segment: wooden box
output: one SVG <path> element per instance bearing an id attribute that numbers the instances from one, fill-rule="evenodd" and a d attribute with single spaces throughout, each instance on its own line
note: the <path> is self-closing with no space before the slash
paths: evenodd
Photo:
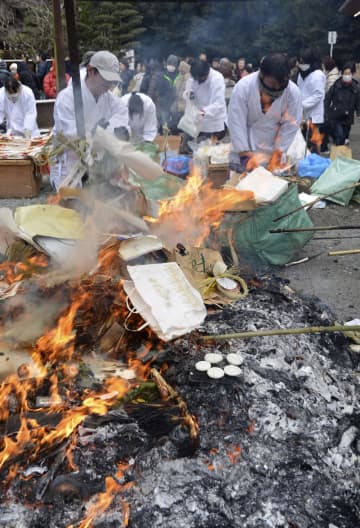
<path id="1" fill-rule="evenodd" d="M 39 194 L 41 182 L 41 176 L 38 168 L 31 159 L 0 159 L 0 198 L 29 198 L 37 196 Z"/>
<path id="2" fill-rule="evenodd" d="M 207 179 L 211 181 L 214 188 L 220 188 L 224 185 L 227 180 L 229 176 L 229 166 L 227 163 L 223 164 L 211 164 L 209 159 L 208 161 L 207 168 Z"/>
<path id="3" fill-rule="evenodd" d="M 182 138 L 180 137 L 182 136 L 169 135 L 167 138 L 167 148 L 166 146 L 167 151 L 174 151 L 178 153 L 179 153 Z M 159 136 L 156 136 L 153 142 L 158 146 L 160 152 L 164 152 L 165 144 L 166 139 L 165 136 L 157 135 Z"/>
<path id="4" fill-rule="evenodd" d="M 47 99 L 43 100 L 36 100 L 37 116 L 37 122 L 39 129 L 51 129 L 54 125 L 54 120 L 53 116 L 55 99 Z"/>

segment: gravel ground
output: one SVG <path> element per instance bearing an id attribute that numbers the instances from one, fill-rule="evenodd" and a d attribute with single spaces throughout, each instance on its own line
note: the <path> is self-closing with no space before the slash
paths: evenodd
<path id="1" fill-rule="evenodd" d="M 280 269 L 276 271 L 279 276 L 290 280 L 290 286 L 297 291 L 304 294 L 315 295 L 328 305 L 339 319 L 345 321 L 360 317 L 360 254 L 332 257 L 328 256 L 329 251 L 360 249 L 360 228 L 355 230 L 316 232 L 313 239 L 305 246 L 299 258 L 317 255 L 317 257 L 297 266 Z M 343 225 L 353 225 L 360 226 L 360 206 L 351 201 L 347 208 L 328 202 L 325 209 L 312 209 L 309 213 L 316 226 Z M 354 159 L 360 160 L 360 123 L 359 118 L 352 129 L 350 139 Z M 335 237 L 331 239 L 323 239 L 326 237 Z"/>
<path id="2" fill-rule="evenodd" d="M 274 270 L 277 275 L 290 281 L 290 286 L 300 293 L 307 295 L 314 295 L 319 298 L 330 307 L 339 320 L 346 321 L 360 316 L 359 302 L 360 294 L 359 278 L 360 262 L 360 254 L 334 257 L 327 256 L 329 251 L 340 250 L 346 250 L 360 248 L 360 229 L 355 230 L 318 232 L 314 237 L 303 249 L 298 258 L 318 256 L 304 263 L 292 267 L 278 268 Z M 342 207 L 328 202 L 326 209 L 313 209 L 309 213 L 315 225 L 360 225 L 360 206 L 352 202 L 348 207 Z M 40 203 L 47 203 L 48 197 L 53 194 L 47 178 L 44 178 L 39 196 L 31 199 L 0 199 L 0 207 L 6 207 L 15 208 L 19 206 Z M 360 123 L 358 119 L 352 130 L 350 139 L 354 159 L 360 159 Z"/>

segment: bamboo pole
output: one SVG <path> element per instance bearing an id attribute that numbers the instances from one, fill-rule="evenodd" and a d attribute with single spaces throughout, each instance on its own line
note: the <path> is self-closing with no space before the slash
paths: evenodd
<path id="1" fill-rule="evenodd" d="M 347 255 L 358 254 L 360 253 L 360 249 L 354 249 L 350 250 L 343 250 L 330 252 L 329 251 L 328 256 L 336 256 Z"/>
<path id="2" fill-rule="evenodd" d="M 314 227 L 292 228 L 288 228 L 272 229 L 268 231 L 271 233 L 288 233 L 299 232 L 316 231 L 345 230 L 360 229 L 360 225 L 355 225 L 343 226 L 339 225 L 341 226 L 320 226 Z"/>
<path id="3" fill-rule="evenodd" d="M 78 41 L 76 24 L 75 19 L 75 5 L 74 0 L 64 0 L 64 5 L 66 20 L 68 42 L 72 76 L 72 83 L 74 98 L 75 115 L 77 134 L 80 138 L 85 138 L 85 123 L 84 112 L 79 69 L 79 64 Z"/>
<path id="4" fill-rule="evenodd" d="M 332 192 L 328 194 L 320 196 L 311 202 L 298 207 L 291 211 L 281 216 L 274 219 L 273 222 L 276 222 L 293 214 L 305 208 L 310 208 L 314 205 L 320 201 L 329 197 L 337 194 L 346 190 L 348 190 L 360 186 L 360 182 L 354 184 L 350 184 L 334 192 Z"/>
<path id="5" fill-rule="evenodd" d="M 204 340 L 217 340 L 240 339 L 245 339 L 253 337 L 274 336 L 290 335 L 303 334 L 322 333 L 347 332 L 360 331 L 360 325 L 336 325 L 332 326 L 305 327 L 297 328 L 274 329 L 251 331 L 227 334 L 211 335 L 200 336 Z"/>
<path id="6" fill-rule="evenodd" d="M 315 237 L 311 240 L 313 241 L 320 240 L 337 240 L 352 239 L 356 239 L 360 238 L 360 236 L 337 236 L 331 237 Z"/>

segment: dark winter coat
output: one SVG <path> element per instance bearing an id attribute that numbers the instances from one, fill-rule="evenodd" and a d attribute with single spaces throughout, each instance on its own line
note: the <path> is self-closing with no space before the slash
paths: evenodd
<path id="1" fill-rule="evenodd" d="M 153 100 L 156 106 L 160 110 L 165 110 L 169 111 L 171 106 L 175 99 L 176 93 L 174 85 L 174 81 L 169 77 L 169 73 L 161 70 L 156 70 L 151 77 L 149 85 L 148 94 Z"/>
<path id="2" fill-rule="evenodd" d="M 35 98 L 35 99 L 39 99 L 39 87 L 38 87 L 36 75 L 31 72 L 25 62 L 21 62 L 19 63 L 18 64 L 18 69 L 19 79 L 22 84 L 28 86 L 33 91 Z"/>
<path id="3" fill-rule="evenodd" d="M 351 84 L 347 84 L 343 83 L 340 77 L 333 85 L 328 92 L 325 99 L 325 104 L 326 120 L 330 122 L 336 121 L 346 125 L 351 125 L 354 121 L 354 112 L 356 111 L 357 115 L 360 116 L 360 90 L 358 82 L 353 79 Z"/>
<path id="4" fill-rule="evenodd" d="M 4 86 L 5 80 L 9 79 L 10 77 L 10 73 L 7 69 L 7 66 L 5 61 L 0 61 L 0 88 Z"/>
<path id="5" fill-rule="evenodd" d="M 122 87 L 122 94 L 124 95 L 128 92 L 128 88 L 133 76 L 132 72 L 130 70 L 126 69 L 126 70 L 120 72 L 120 76 Z"/>

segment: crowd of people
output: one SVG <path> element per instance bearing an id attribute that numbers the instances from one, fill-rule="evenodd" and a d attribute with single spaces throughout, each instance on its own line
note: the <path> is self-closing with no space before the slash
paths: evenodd
<path id="1" fill-rule="evenodd" d="M 119 59 L 109 51 L 89 51 L 84 54 L 80 69 L 80 74 L 86 133 L 93 133 L 97 125 L 110 130 L 119 137 L 138 141 L 152 141 L 158 133 L 169 131 L 174 134 L 180 134 L 179 122 L 190 106 L 197 126 L 197 142 L 213 136 L 220 140 L 228 133 L 232 145 L 231 164 L 237 170 L 242 170 L 254 152 L 260 151 L 269 156 L 274 150 L 286 152 L 300 127 L 310 146 L 317 150 L 319 145 L 312 145 L 311 140 L 317 129 L 323 136 L 321 151 L 327 152 L 330 139 L 337 145 L 347 144 L 355 113 L 360 116 L 360 85 L 355 76 L 355 65 L 347 62 L 340 70 L 330 56 L 321 59 L 308 47 L 292 58 L 284 53 L 271 53 L 261 58 L 257 70 L 241 56 L 235 64 L 228 57 L 208 59 L 204 52 L 191 59 L 170 54 L 164 62 L 154 59 L 136 65 L 132 72 L 126 59 Z M 67 74 L 67 87 L 57 94 L 55 63 L 42 57 L 35 73 L 21 63 L 10 64 L 0 61 L 0 114 L 0 122 L 6 120 L 7 132 L 33 136 L 39 133 L 36 123 L 36 90 L 56 100 L 54 110 L 54 135 L 61 133 L 70 137 L 76 136 L 75 106 L 71 80 Z M 61 158 L 53 174 L 52 181 L 57 189 L 68 170 L 72 154 Z M 183 147 L 186 151 L 188 139 L 184 133 Z"/>

